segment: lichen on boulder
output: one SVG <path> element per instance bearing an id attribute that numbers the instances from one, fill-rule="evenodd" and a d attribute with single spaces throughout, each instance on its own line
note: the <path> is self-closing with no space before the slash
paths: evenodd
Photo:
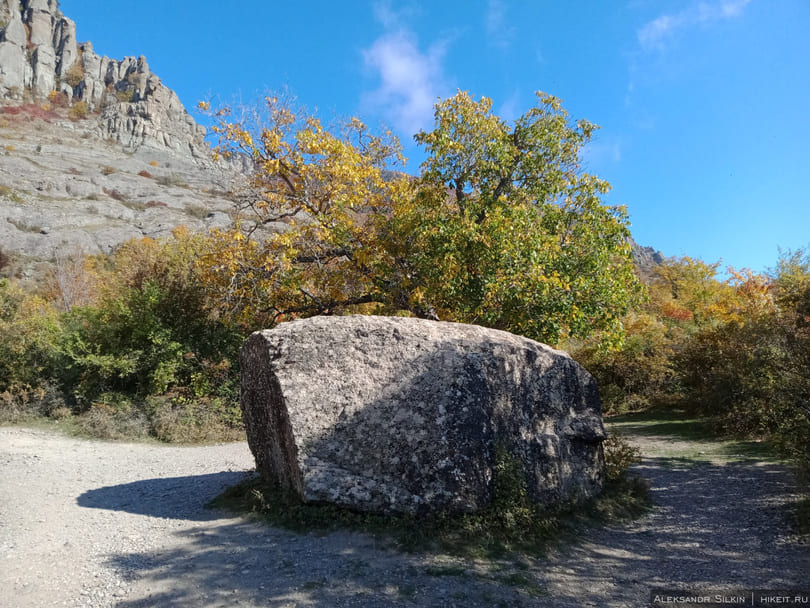
<path id="1" fill-rule="evenodd" d="M 267 480 L 289 490 L 305 501 L 333 503 L 362 511 L 388 513 L 476 512 L 492 503 L 496 451 L 504 449 L 521 464 L 529 497 L 543 505 L 581 500 L 599 493 L 604 479 L 604 461 L 601 443 L 605 437 L 597 386 L 593 378 L 566 354 L 540 343 L 505 332 L 475 326 L 408 318 L 348 316 L 301 319 L 250 335 L 241 351 L 243 417 L 258 472 Z"/>

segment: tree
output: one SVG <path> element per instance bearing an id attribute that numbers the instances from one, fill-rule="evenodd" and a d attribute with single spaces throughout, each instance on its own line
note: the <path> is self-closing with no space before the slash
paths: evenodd
<path id="1" fill-rule="evenodd" d="M 511 125 L 491 112 L 492 101 L 484 97 L 477 101 L 462 92 L 436 106 L 434 130 L 416 135 L 428 152 L 416 201 L 400 215 L 413 241 L 413 263 L 423 282 L 424 301 L 442 316 L 503 329 L 555 344 L 565 337 L 583 337 L 600 330 L 607 339 L 615 339 L 620 333 L 620 320 L 642 292 L 631 263 L 626 211 L 622 208 L 603 205 L 600 198 L 610 189 L 608 183 L 581 171 L 580 151 L 597 127 L 584 120 L 571 124 L 558 99 L 538 92 L 536 104 Z"/>
<path id="2" fill-rule="evenodd" d="M 261 109 L 235 121 L 229 108 L 216 112 L 213 130 L 221 139 L 215 153 L 228 158 L 240 156 L 253 165 L 245 186 L 238 194 L 237 224 L 233 229 L 216 233 L 211 253 L 203 260 L 206 281 L 220 293 L 224 307 L 223 312 L 230 320 L 255 328 L 299 315 L 327 314 L 371 303 L 383 305 L 390 301 L 387 279 L 376 268 L 381 257 L 379 227 L 384 224 L 392 208 L 409 195 L 410 181 L 403 175 L 389 170 L 402 160 L 398 142 L 389 134 L 374 136 L 358 119 L 352 119 L 335 134 L 324 128 L 318 119 L 293 110 L 290 102 L 267 96 Z"/>
<path id="3" fill-rule="evenodd" d="M 398 143 L 390 134 L 373 137 L 363 123 L 354 118 L 337 133 L 326 130 L 316 118 L 299 116 L 277 98 L 266 98 L 266 121 L 233 120 L 229 110 L 217 111 L 214 131 L 220 135 L 219 155 L 249 157 L 254 169 L 241 196 L 240 222 L 234 230 L 219 233 L 206 264 L 209 283 L 217 286 L 233 318 L 248 324 L 267 324 L 293 316 L 356 310 L 417 315 L 487 325 L 553 343 L 566 336 L 584 336 L 601 329 L 609 339 L 619 336 L 620 319 L 641 292 L 630 259 L 625 209 L 603 205 L 600 198 L 610 188 L 606 182 L 582 172 L 579 154 L 596 127 L 583 120 L 572 126 L 558 99 L 539 93 L 538 103 L 510 126 L 492 113 L 490 99 L 475 101 L 462 92 L 436 106 L 436 127 L 415 137 L 429 155 L 417 179 L 392 170 L 401 160 Z"/>

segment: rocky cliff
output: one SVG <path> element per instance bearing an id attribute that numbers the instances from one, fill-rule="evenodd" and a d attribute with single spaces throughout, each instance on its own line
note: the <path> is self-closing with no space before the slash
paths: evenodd
<path id="1" fill-rule="evenodd" d="M 126 150 L 133 151 L 143 146 L 162 148 L 201 159 L 208 159 L 204 128 L 196 124 L 174 92 L 163 84 L 158 76 L 152 73 L 145 58 L 126 57 L 118 60 L 95 54 L 91 42 L 77 42 L 75 23 L 60 12 L 58 0 L 0 0 L 0 98 L 17 101 L 38 100 L 72 105 L 83 101 L 89 111 L 97 115 L 97 128 L 100 136 L 120 142 Z"/>
<path id="2" fill-rule="evenodd" d="M 239 176 L 237 168 L 213 163 L 203 130 L 186 111 L 176 94 L 151 72 L 145 57 L 116 60 L 97 55 L 89 42 L 77 42 L 75 23 L 60 12 L 57 0 L 0 0 L 0 276 L 37 279 L 42 261 L 111 251 L 127 240 L 146 236 L 159 239 L 181 225 L 198 232 L 230 225 L 233 202 L 229 194 Z"/>

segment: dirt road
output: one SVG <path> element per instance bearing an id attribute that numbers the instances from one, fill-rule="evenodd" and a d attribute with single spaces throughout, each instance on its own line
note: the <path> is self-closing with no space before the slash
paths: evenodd
<path id="1" fill-rule="evenodd" d="M 638 470 L 651 481 L 656 508 L 643 519 L 587 533 L 584 539 L 543 560 L 519 559 L 501 563 L 468 561 L 433 555 L 397 553 L 371 537 L 349 533 L 300 536 L 205 508 L 205 504 L 225 487 L 240 481 L 253 464 L 246 443 L 188 448 L 86 441 L 40 430 L 0 427 L 0 607 L 84 606 L 305 607 L 474 606 L 644 606 L 651 587 L 706 588 L 717 590 L 809 587 L 810 548 L 791 537 L 782 506 L 791 494 L 791 478 L 780 465 L 750 462 L 684 461 L 660 456 L 655 449 L 665 439 L 643 438 L 640 444 L 650 455 Z"/>

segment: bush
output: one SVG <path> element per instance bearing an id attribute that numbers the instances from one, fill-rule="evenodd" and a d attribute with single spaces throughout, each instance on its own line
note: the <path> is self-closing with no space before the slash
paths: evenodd
<path id="1" fill-rule="evenodd" d="M 177 443 L 195 443 L 217 441 L 232 441 L 245 439 L 241 419 L 241 413 L 237 403 L 218 398 L 203 397 L 190 401 L 178 396 L 165 395 L 148 398 L 146 404 L 152 435 L 162 441 Z"/>
<path id="2" fill-rule="evenodd" d="M 72 89 L 78 87 L 85 78 L 85 71 L 80 59 L 71 66 L 66 75 L 65 81 Z"/>
<path id="3" fill-rule="evenodd" d="M 59 387 L 43 381 L 41 386 L 33 387 L 25 385 L 13 385 L 0 393 L 0 423 L 21 423 L 44 417 L 49 417 L 55 419 L 62 419 L 71 414 L 71 410 L 67 405 L 63 394 Z"/>
<path id="4" fill-rule="evenodd" d="M 81 432 L 94 438 L 114 440 L 129 439 L 143 439 L 149 436 L 149 422 L 144 412 L 127 402 L 108 403 L 103 400 L 93 404 L 86 412 L 75 418 L 76 428 Z"/>
<path id="5" fill-rule="evenodd" d="M 629 444 L 625 438 L 620 435 L 612 434 L 603 442 L 604 455 L 605 457 L 605 471 L 607 481 L 614 482 L 619 480 L 626 476 L 632 464 L 641 462 L 641 455 L 639 449 Z"/>
<path id="6" fill-rule="evenodd" d="M 119 102 L 127 103 L 131 103 L 135 96 L 135 90 L 130 88 L 124 89 L 115 91 L 115 96 Z"/>
<path id="7" fill-rule="evenodd" d="M 176 174 L 171 174 L 169 175 L 162 175 L 155 178 L 158 184 L 165 186 L 169 186 L 186 187 L 187 185 L 184 179 L 180 176 Z"/>
<path id="8" fill-rule="evenodd" d="M 54 90 L 49 93 L 48 98 L 50 104 L 52 108 L 63 108 L 68 106 L 69 102 L 68 97 L 66 93 L 62 91 L 58 91 Z"/>
<path id="9" fill-rule="evenodd" d="M 89 112 L 89 108 L 88 104 L 84 101 L 78 101 L 73 104 L 69 111 L 69 117 L 74 120 L 84 119 L 88 116 Z"/>
<path id="10" fill-rule="evenodd" d="M 107 275 L 103 292 L 95 305 L 75 308 L 66 315 L 62 351 L 68 359 L 65 375 L 65 383 L 72 387 L 82 408 L 88 408 L 99 395 L 111 391 L 128 395 L 137 401 L 175 389 L 191 398 L 210 396 L 234 399 L 233 381 L 238 376 L 233 362 L 242 337 L 213 319 L 208 312 L 207 294 L 194 271 L 194 261 L 204 239 L 178 231 L 175 237 L 160 243 L 147 239 L 127 243 L 114 254 Z"/>
<path id="11" fill-rule="evenodd" d="M 103 192 L 108 196 L 120 202 L 125 202 L 127 199 L 126 195 L 125 195 L 116 189 L 111 189 L 104 187 Z"/>
<path id="12" fill-rule="evenodd" d="M 40 297 L 25 293 L 7 279 L 0 279 L 0 336 L 4 336 L 0 343 L 0 391 L 13 391 L 35 389 L 43 384 L 59 366 L 56 346 L 61 328 L 58 313 L 55 308 Z"/>
<path id="13" fill-rule="evenodd" d="M 802 254 L 792 260 L 782 261 L 773 279 L 771 290 L 774 305 L 749 312 L 740 320 L 732 320 L 703 329 L 695 334 L 676 357 L 677 368 L 684 387 L 684 405 L 696 413 L 714 417 L 725 432 L 735 435 L 767 437 L 787 455 L 804 463 L 810 463 L 810 380 L 807 374 L 810 363 L 810 265 Z"/>
<path id="14" fill-rule="evenodd" d="M 572 349 L 572 355 L 598 380 L 604 413 L 609 415 L 641 410 L 666 401 L 678 391 L 672 356 L 677 344 L 670 330 L 651 314 L 637 313 L 629 316 L 624 322 L 626 337 L 622 346 L 607 351 L 595 341 Z"/>
<path id="15" fill-rule="evenodd" d="M 206 242 L 204 237 L 177 230 L 173 238 L 158 242 L 146 239 L 125 244 L 111 257 L 94 257 L 82 265 L 83 275 L 90 279 L 83 306 L 66 306 L 61 313 L 55 305 L 58 294 L 51 293 L 54 305 L 42 297 L 27 293 L 6 279 L 0 280 L 0 373 L 0 421 L 16 422 L 44 416 L 62 420 L 74 412 L 77 428 L 90 435 L 108 438 L 155 436 L 163 440 L 187 442 L 241 438 L 241 415 L 238 404 L 238 379 L 237 352 L 243 337 L 210 315 L 208 296 L 198 277 L 195 262 Z"/>

